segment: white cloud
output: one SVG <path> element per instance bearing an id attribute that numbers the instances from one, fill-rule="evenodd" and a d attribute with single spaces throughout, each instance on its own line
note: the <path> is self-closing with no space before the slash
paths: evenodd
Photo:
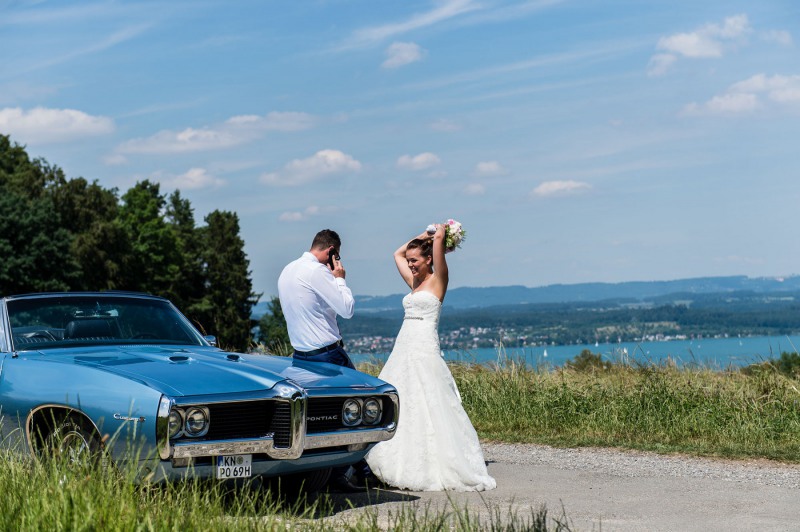
<path id="1" fill-rule="evenodd" d="M 769 42 L 773 42 L 785 46 L 791 46 L 793 43 L 793 39 L 791 33 L 787 31 L 783 30 L 769 30 L 761 33 L 761 38 L 765 41 Z"/>
<path id="2" fill-rule="evenodd" d="M 106 165 L 113 166 L 117 166 L 124 165 L 128 163 L 128 159 L 124 156 L 119 154 L 111 154 L 103 157 L 103 161 Z"/>
<path id="3" fill-rule="evenodd" d="M 648 73 L 652 76 L 664 75 L 680 56 L 688 58 L 717 58 L 722 56 L 729 45 L 740 42 L 752 31 L 749 22 L 747 15 L 741 14 L 725 18 L 722 24 L 708 24 L 693 32 L 687 33 L 680 33 L 660 38 L 656 46 L 660 53 L 653 55 L 648 66 Z"/>
<path id="4" fill-rule="evenodd" d="M 133 139 L 120 144 L 115 151 L 120 153 L 164 154 L 183 153 L 223 149 L 255 140 L 263 136 L 266 131 L 281 131 L 285 132 L 305 130 L 314 127 L 318 121 L 313 115 L 296 112 L 272 112 L 265 115 L 240 115 L 232 117 L 216 127 L 188 128 L 181 131 L 163 130 L 149 137 Z"/>
<path id="5" fill-rule="evenodd" d="M 485 186 L 479 183 L 471 183 L 465 187 L 465 193 L 469 195 L 484 195 L 486 190 Z"/>
<path id="6" fill-rule="evenodd" d="M 543 182 L 531 191 L 531 195 L 541 197 L 558 196 L 562 196 L 580 193 L 587 191 L 592 188 L 588 183 L 571 180 L 560 180 L 558 181 L 551 181 Z"/>
<path id="7" fill-rule="evenodd" d="M 661 76 L 667 73 L 673 64 L 677 61 L 677 56 L 670 54 L 656 54 L 652 56 L 648 65 L 647 73 L 651 76 Z"/>
<path id="8" fill-rule="evenodd" d="M 771 102 L 778 105 L 789 104 L 800 102 L 800 75 L 785 76 L 781 75 L 767 76 L 761 73 L 733 84 L 724 93 L 714 96 L 703 104 L 691 103 L 684 108 L 684 114 L 737 114 L 755 111 L 766 107 L 767 103 Z M 766 97 L 766 102 L 761 98 Z"/>
<path id="9" fill-rule="evenodd" d="M 299 131 L 309 129 L 316 126 L 318 122 L 317 117 L 306 113 L 298 112 L 271 112 L 264 116 L 258 115 L 243 115 L 235 116 L 227 120 L 226 124 L 230 126 L 248 128 L 252 128 L 265 131 Z"/>
<path id="10" fill-rule="evenodd" d="M 441 163 L 439 157 L 434 154 L 429 152 L 425 152 L 414 156 L 408 155 L 404 155 L 398 158 L 397 165 L 400 168 L 418 171 L 428 169 Z"/>
<path id="11" fill-rule="evenodd" d="M 761 73 L 740 82 L 733 84 L 729 90 L 732 92 L 749 93 L 765 93 L 769 99 L 775 102 L 784 103 L 796 101 L 800 101 L 800 75 L 785 76 L 781 75 L 766 76 L 765 74 Z"/>
<path id="12" fill-rule="evenodd" d="M 706 103 L 706 109 L 713 113 L 734 113 L 747 112 L 755 110 L 759 107 L 757 95 L 745 93 L 733 93 L 715 96 Z"/>
<path id="13" fill-rule="evenodd" d="M 435 131 L 446 132 L 454 132 L 459 131 L 463 128 L 456 123 L 450 120 L 444 119 L 439 119 L 430 124 L 430 128 Z"/>
<path id="14" fill-rule="evenodd" d="M 477 163 L 473 175 L 480 177 L 487 177 L 501 175 L 505 174 L 505 170 L 499 162 L 495 161 L 486 161 Z"/>
<path id="15" fill-rule="evenodd" d="M 320 210 L 318 206 L 313 205 L 308 207 L 302 211 L 291 211 L 283 212 L 279 217 L 280 221 L 294 222 L 303 221 L 307 220 L 310 217 L 318 214 Z"/>
<path id="16" fill-rule="evenodd" d="M 24 143 L 52 143 L 73 141 L 92 136 L 107 134 L 115 130 L 114 122 L 110 118 L 102 116 L 93 116 L 78 110 L 68 109 L 53 109 L 38 107 L 26 111 L 18 107 L 0 109 L 0 131 L 11 135 L 17 141 Z"/>
<path id="17" fill-rule="evenodd" d="M 319 151 L 311 157 L 304 159 L 296 159 L 287 163 L 281 171 L 263 174 L 260 179 L 265 184 L 280 186 L 295 186 L 318 180 L 329 176 L 355 172 L 359 172 L 362 166 L 360 162 L 349 155 L 337 150 L 327 149 Z"/>
<path id="18" fill-rule="evenodd" d="M 206 169 L 200 168 L 192 168 L 185 173 L 177 176 L 172 179 L 166 180 L 166 183 L 175 188 L 183 190 L 191 190 L 223 186 L 225 181 L 210 174 Z"/>
<path id="19" fill-rule="evenodd" d="M 414 42 L 394 42 L 387 48 L 386 53 L 387 58 L 382 64 L 382 68 L 392 69 L 419 61 L 426 55 L 426 51 Z"/>
<path id="20" fill-rule="evenodd" d="M 427 12 L 416 14 L 404 21 L 377 26 L 364 28 L 356 31 L 339 49 L 348 49 L 370 45 L 384 40 L 445 21 L 471 11 L 483 8 L 480 4 L 473 0 L 443 0 L 436 3 L 437 7 Z"/>

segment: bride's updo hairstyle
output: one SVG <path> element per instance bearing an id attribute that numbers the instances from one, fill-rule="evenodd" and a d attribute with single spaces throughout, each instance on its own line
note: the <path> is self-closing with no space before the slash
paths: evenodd
<path id="1" fill-rule="evenodd" d="M 406 251 L 413 249 L 419 249 L 422 256 L 432 258 L 433 242 L 433 238 L 425 239 L 421 239 L 417 238 L 410 241 L 407 246 Z M 431 265 L 433 265 L 433 261 L 432 259 Z"/>

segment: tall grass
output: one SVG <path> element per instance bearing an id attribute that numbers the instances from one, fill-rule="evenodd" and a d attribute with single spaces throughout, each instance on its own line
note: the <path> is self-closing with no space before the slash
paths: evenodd
<path id="1" fill-rule="evenodd" d="M 532 370 L 513 361 L 494 368 L 471 365 L 452 365 L 452 370 L 460 389 L 464 405 L 481 437 L 508 442 L 525 442 L 567 446 L 606 446 L 742 458 L 759 457 L 800 463 L 800 382 L 768 368 L 746 374 L 739 371 L 713 371 L 706 369 L 680 369 L 669 366 L 635 366 L 619 364 L 598 368 L 542 370 Z"/>
<path id="2" fill-rule="evenodd" d="M 205 482 L 185 482 L 155 485 L 138 485 L 133 482 L 134 473 L 90 464 L 77 464 L 57 459 L 41 461 L 5 454 L 0 478 L 0 530 L 198 530 L 212 528 L 222 530 L 258 530 L 284 524 L 284 519 L 278 501 L 268 493 L 258 492 L 249 486 L 240 487 L 234 497 L 227 486 Z"/>
<path id="3" fill-rule="evenodd" d="M 0 530 L 19 531 L 59 530 L 66 531 L 179 531 L 208 530 L 235 531 L 264 530 L 352 531 L 395 530 L 424 531 L 454 530 L 461 531 L 480 530 L 513 531 L 518 530 L 569 531 L 569 523 L 565 516 L 550 517 L 545 507 L 527 512 L 488 506 L 484 512 L 471 511 L 452 502 L 446 508 L 418 507 L 408 503 L 384 512 L 377 506 L 369 506 L 358 512 L 340 513 L 352 507 L 349 501 L 334 500 L 329 494 L 285 496 L 276 485 L 256 482 L 236 485 L 207 481 L 183 481 L 166 484 L 149 485 L 133 483 L 135 471 L 100 465 L 78 464 L 58 459 L 40 461 L 4 453 L 0 457 L 4 465 L 0 472 Z M 380 492 L 373 492 L 374 502 L 381 502 Z"/>

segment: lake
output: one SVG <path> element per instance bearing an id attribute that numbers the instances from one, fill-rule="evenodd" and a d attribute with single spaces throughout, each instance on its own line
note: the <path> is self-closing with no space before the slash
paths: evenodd
<path id="1" fill-rule="evenodd" d="M 715 369 L 723 369 L 729 367 L 740 367 L 771 358 L 778 358 L 783 351 L 795 352 L 800 344 L 800 336 L 763 336 L 757 337 L 706 338 L 687 340 L 593 344 L 557 346 L 545 346 L 504 348 L 501 352 L 496 348 L 482 348 L 467 350 L 445 351 L 444 356 L 447 361 L 487 364 L 497 363 L 499 358 L 504 357 L 525 363 L 532 367 L 543 365 L 560 366 L 586 349 L 610 361 L 651 362 L 657 364 L 672 360 L 679 366 L 698 365 Z M 389 353 L 379 354 L 350 354 L 354 362 L 385 361 Z"/>

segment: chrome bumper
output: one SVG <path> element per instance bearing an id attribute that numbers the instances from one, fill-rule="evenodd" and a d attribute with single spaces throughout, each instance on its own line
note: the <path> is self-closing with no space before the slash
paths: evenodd
<path id="1" fill-rule="evenodd" d="M 329 447 L 352 446 L 352 450 L 359 450 L 368 444 L 389 440 L 395 435 L 399 413 L 399 400 L 396 390 L 389 385 L 371 390 L 354 390 L 347 396 L 367 395 L 374 396 L 379 395 L 388 397 L 394 404 L 392 419 L 385 419 L 379 427 L 310 434 L 306 434 L 306 417 L 308 397 L 304 390 L 296 385 L 287 381 L 277 386 L 267 395 L 260 398 L 286 402 L 290 404 L 290 446 L 276 448 L 272 434 L 261 438 L 233 440 L 193 442 L 189 441 L 170 443 L 167 436 L 169 412 L 172 406 L 181 402 L 164 396 L 159 406 L 157 429 L 159 457 L 164 460 L 235 454 L 257 454 L 262 453 L 274 459 L 299 459 L 305 450 Z"/>

